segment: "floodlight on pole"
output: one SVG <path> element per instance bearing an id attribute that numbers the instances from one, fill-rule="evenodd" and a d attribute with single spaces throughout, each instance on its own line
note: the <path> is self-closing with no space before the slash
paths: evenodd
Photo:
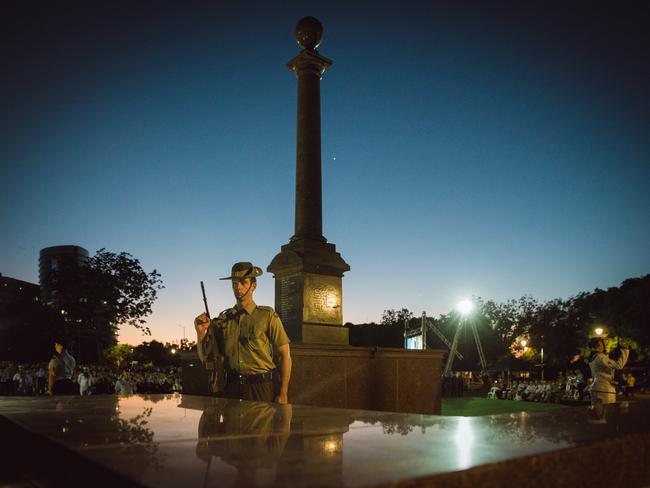
<path id="1" fill-rule="evenodd" d="M 466 300 L 462 300 L 457 304 L 456 308 L 458 311 L 462 316 L 466 316 L 471 313 L 474 308 L 474 305 L 471 300 L 470 300 L 464 299 Z"/>
<path id="2" fill-rule="evenodd" d="M 468 317 L 474 308 L 474 304 L 471 300 L 465 299 L 457 304 L 456 309 L 461 316 L 450 349 L 443 375 L 448 376 L 451 374 L 454 358 L 457 353 L 457 349 L 459 340 L 459 336 L 464 323 L 469 323 L 476 345 L 482 370 L 486 370 L 486 363 L 479 335 L 476 326 L 476 322 Z"/>

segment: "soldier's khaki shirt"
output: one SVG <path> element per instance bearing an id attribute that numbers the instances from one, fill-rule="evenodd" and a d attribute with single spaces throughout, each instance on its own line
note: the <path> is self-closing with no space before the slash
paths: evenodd
<path id="1" fill-rule="evenodd" d="M 254 374 L 263 373 L 276 368 L 272 355 L 280 347 L 290 342 L 277 313 L 271 307 L 257 306 L 253 301 L 249 306 L 240 309 L 236 306 L 224 311 L 217 317 L 212 320 L 209 330 L 204 339 L 198 342 L 197 351 L 201 360 L 211 359 L 216 353 L 224 355 L 226 359 L 226 368 L 237 371 L 242 374 Z"/>

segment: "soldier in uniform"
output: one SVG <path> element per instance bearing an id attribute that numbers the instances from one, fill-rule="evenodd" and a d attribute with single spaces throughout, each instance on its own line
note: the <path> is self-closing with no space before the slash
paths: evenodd
<path id="1" fill-rule="evenodd" d="M 256 305 L 252 298 L 256 287 L 256 278 L 262 274 L 262 270 L 248 262 L 240 262 L 233 265 L 231 275 L 220 279 L 231 280 L 233 292 L 236 300 L 235 306 L 222 312 L 219 316 L 212 320 L 204 313 L 198 316 L 194 322 L 197 335 L 197 350 L 199 357 L 206 367 L 216 364 L 223 357 L 225 372 L 225 384 L 222 395 L 226 398 L 236 398 L 248 400 L 275 402 L 285 405 L 288 401 L 288 390 L 291 372 L 291 360 L 289 346 L 289 340 L 277 313 L 270 307 Z M 279 392 L 274 392 L 274 383 L 279 383 Z M 279 357 L 279 366 L 275 363 L 274 356 Z"/>

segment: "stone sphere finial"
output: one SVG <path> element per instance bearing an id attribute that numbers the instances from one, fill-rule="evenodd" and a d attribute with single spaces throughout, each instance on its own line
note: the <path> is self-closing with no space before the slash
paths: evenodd
<path id="1" fill-rule="evenodd" d="M 323 35 L 323 26 L 316 18 L 307 16 L 299 20 L 295 27 L 294 31 L 296 39 L 299 45 L 308 50 L 314 50 L 320 45 Z"/>

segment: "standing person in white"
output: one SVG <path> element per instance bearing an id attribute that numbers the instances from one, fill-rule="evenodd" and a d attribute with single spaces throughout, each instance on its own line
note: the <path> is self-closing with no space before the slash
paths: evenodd
<path id="1" fill-rule="evenodd" d="M 131 395 L 135 393 L 135 386 L 129 377 L 128 373 L 124 372 L 118 379 L 115 384 L 115 393 L 121 395 Z"/>
<path id="2" fill-rule="evenodd" d="M 82 372 L 79 375 L 77 379 L 79 385 L 80 393 L 81 396 L 91 395 L 92 376 L 89 372 L 88 368 L 84 368 Z"/>
<path id="3" fill-rule="evenodd" d="M 629 348 L 622 346 L 620 357 L 616 360 L 610 359 L 606 352 L 606 344 L 604 338 L 593 338 L 588 342 L 592 352 L 589 358 L 589 365 L 593 379 L 590 389 L 591 402 L 598 420 L 604 422 L 606 405 L 616 403 L 616 389 L 613 383 L 615 369 L 622 369 L 625 365 L 629 356 Z"/>

